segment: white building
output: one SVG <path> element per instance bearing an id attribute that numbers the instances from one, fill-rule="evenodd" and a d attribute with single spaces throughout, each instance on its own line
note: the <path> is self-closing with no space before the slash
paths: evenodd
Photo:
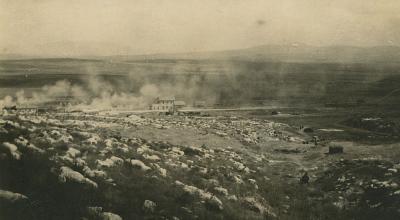
<path id="1" fill-rule="evenodd" d="M 175 97 L 158 97 L 151 106 L 151 110 L 161 111 L 166 112 L 170 112 L 174 111 L 174 107 Z"/>
<path id="2" fill-rule="evenodd" d="M 186 106 L 186 103 L 183 101 L 176 100 L 175 97 L 160 97 L 156 99 L 155 99 L 154 103 L 150 106 L 150 109 L 155 111 L 168 112 L 173 112 L 177 110 Z"/>

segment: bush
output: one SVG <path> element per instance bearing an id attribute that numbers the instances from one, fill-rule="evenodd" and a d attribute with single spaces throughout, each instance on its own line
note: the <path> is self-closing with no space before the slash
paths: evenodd
<path id="1" fill-rule="evenodd" d="M 344 150 L 343 146 L 338 145 L 336 144 L 332 144 L 334 145 L 330 145 L 329 148 L 329 154 L 334 154 L 343 153 L 344 151 Z"/>
<path id="2" fill-rule="evenodd" d="M 306 129 L 305 127 L 303 131 L 306 133 L 311 133 L 315 131 L 311 128 L 307 127 Z"/>

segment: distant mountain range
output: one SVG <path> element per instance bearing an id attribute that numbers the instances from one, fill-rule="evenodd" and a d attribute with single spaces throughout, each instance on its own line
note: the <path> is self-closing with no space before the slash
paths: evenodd
<path id="1" fill-rule="evenodd" d="M 93 59 L 107 59 L 129 61 L 174 60 L 179 59 L 202 60 L 234 60 L 275 62 L 324 63 L 400 63 L 400 47 L 394 46 L 354 47 L 356 46 L 333 46 L 319 47 L 302 44 L 293 44 L 291 45 L 266 45 L 242 49 L 219 51 L 184 53 L 160 54 L 138 55 L 93 56 L 65 56 L 66 57 Z M 46 57 L 24 56 L 13 54 L 2 54 L 0 59 L 21 59 L 44 58 Z M 55 56 L 59 58 L 64 56 Z"/>
<path id="2" fill-rule="evenodd" d="M 266 45 L 243 49 L 221 51 L 207 52 L 188 53 L 168 54 L 159 54 L 128 56 L 114 56 L 114 58 L 129 60 L 137 60 L 182 59 L 207 59 L 212 60 L 216 59 L 221 60 L 236 60 L 255 61 L 278 62 L 299 62 L 334 63 L 373 63 L 377 62 L 390 63 L 396 63 L 400 62 L 400 47 L 390 46 L 363 47 L 345 46 L 340 46 L 318 47 L 301 44 L 294 44 L 292 45 Z"/>

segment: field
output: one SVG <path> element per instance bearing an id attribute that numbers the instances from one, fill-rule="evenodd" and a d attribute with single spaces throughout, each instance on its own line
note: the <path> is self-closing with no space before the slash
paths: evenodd
<path id="1" fill-rule="evenodd" d="M 0 118 L 0 219 L 250 219 L 400 219 L 400 181 L 399 114 L 398 109 L 400 94 L 394 92 L 400 85 L 400 78 L 396 65 L 265 63 L 214 61 L 162 60 L 155 62 L 52 59 L 36 60 L 0 61 L 0 94 L 3 98 L 24 88 L 26 101 L 37 92 L 43 98 L 51 86 L 62 80 L 84 88 L 90 87 L 94 76 L 112 93 L 131 101 L 141 95 L 146 84 L 157 85 L 159 92 L 173 92 L 175 96 L 190 103 L 196 100 L 207 100 L 207 109 L 198 110 L 197 114 L 184 113 L 172 115 L 130 110 L 120 107 L 100 109 L 96 98 L 104 101 L 102 94 L 91 91 L 87 106 L 97 108 L 92 111 L 64 111 L 35 114 L 23 114 L 16 111 L 4 112 Z M 240 110 L 242 106 L 260 108 L 252 110 Z M 231 110 L 211 111 L 214 108 Z M 331 149 L 343 149 L 336 153 Z"/>
<path id="2" fill-rule="evenodd" d="M 343 105 L 356 102 L 362 100 L 364 104 L 376 105 L 375 104 L 396 106 L 399 102 L 399 93 L 389 94 L 394 90 L 399 89 L 400 79 L 398 64 L 319 64 L 287 63 L 271 63 L 240 61 L 212 61 L 180 60 L 126 61 L 100 60 L 58 59 L 38 60 L 6 60 L 0 61 L 0 85 L 2 89 L 0 96 L 1 97 L 24 88 L 28 95 L 33 91 L 40 90 L 42 86 L 53 84 L 60 80 L 66 80 L 74 84 L 87 86 L 88 82 L 94 76 L 109 83 L 120 92 L 137 93 L 144 84 L 153 83 L 161 87 L 168 87 L 168 92 L 174 91 L 174 95 L 188 100 L 195 99 L 203 99 L 213 104 L 222 106 L 267 105 L 276 104 L 293 106 L 324 105 L 328 103 Z M 386 95 L 390 95 L 382 100 Z"/>

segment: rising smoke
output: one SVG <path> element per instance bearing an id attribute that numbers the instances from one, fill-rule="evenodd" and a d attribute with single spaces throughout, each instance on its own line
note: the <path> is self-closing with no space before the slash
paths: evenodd
<path id="1" fill-rule="evenodd" d="M 70 98 L 75 104 L 71 108 L 101 109 L 120 108 L 141 109 L 149 105 L 153 99 L 160 95 L 160 92 L 157 86 L 153 84 L 147 84 L 141 87 L 137 93 L 133 93 L 121 91 L 115 86 L 92 73 L 87 79 L 83 80 L 84 84 L 83 85 L 73 84 L 67 80 L 60 80 L 52 84 L 43 86 L 39 91 L 36 91 L 29 95 L 23 89 L 17 92 L 13 95 L 8 95 L 1 100 L 0 101 L 0 107 L 11 106 L 33 106 L 44 105 L 60 98 Z"/>
<path id="2" fill-rule="evenodd" d="M 311 102 L 323 103 L 338 100 L 344 102 L 348 101 L 349 97 L 354 100 L 366 94 L 359 93 L 365 90 L 365 86 L 380 81 L 375 74 L 350 74 L 346 69 L 364 70 L 357 66 L 307 64 L 263 63 L 234 61 L 236 62 L 204 62 L 192 63 L 188 62 L 174 63 L 143 63 L 127 65 L 123 63 L 114 64 L 98 62 L 93 64 L 79 63 L 77 71 L 82 71 L 64 76 L 61 80 L 52 82 L 31 93 L 23 89 L 10 96 L 4 97 L 0 102 L 0 107 L 15 105 L 19 106 L 23 105 L 28 106 L 42 105 L 59 97 L 72 97 L 77 102 L 71 107 L 78 109 L 109 109 L 113 108 L 128 109 L 146 109 L 156 97 L 169 96 L 174 96 L 190 105 L 196 100 L 204 100 L 209 105 L 233 106 L 281 104 L 285 105 L 300 104 L 306 105 Z M 79 76 L 79 80 L 73 80 L 75 76 Z M 30 87 L 26 83 L 22 88 Z"/>
<path id="3" fill-rule="evenodd" d="M 205 79 L 201 75 L 184 77 L 178 77 L 169 74 L 153 77 L 148 76 L 151 70 L 135 69 L 124 75 L 99 74 L 99 69 L 92 65 L 85 65 L 85 73 L 81 75 L 79 82 L 72 82 L 68 79 L 64 79 L 42 86 L 39 90 L 29 93 L 22 89 L 12 95 L 9 95 L 0 100 L 0 107 L 9 106 L 42 106 L 55 100 L 67 97 L 72 99 L 74 104 L 70 109 L 91 109 L 102 110 L 114 108 L 127 109 L 145 109 L 153 102 L 155 98 L 165 96 L 175 96 L 179 99 L 190 102 L 196 99 L 206 98 L 211 104 L 214 99 L 212 92 L 205 87 Z M 175 67 L 171 69 L 167 71 L 178 72 L 182 72 L 182 67 Z"/>

